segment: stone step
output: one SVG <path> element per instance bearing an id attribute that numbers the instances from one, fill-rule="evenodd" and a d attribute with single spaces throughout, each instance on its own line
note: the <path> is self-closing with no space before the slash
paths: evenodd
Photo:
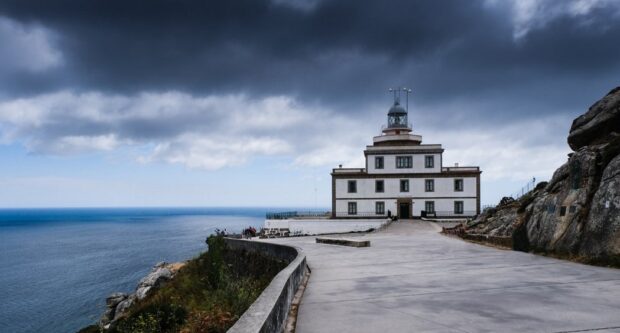
<path id="1" fill-rule="evenodd" d="M 369 240 L 342 238 L 320 237 L 316 237 L 316 243 L 320 243 L 338 245 L 354 247 L 370 247 L 370 242 Z"/>

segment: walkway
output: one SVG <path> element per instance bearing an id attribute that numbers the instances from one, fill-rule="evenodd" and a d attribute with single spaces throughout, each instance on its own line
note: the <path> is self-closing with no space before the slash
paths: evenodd
<path id="1" fill-rule="evenodd" d="M 306 253 L 312 273 L 299 310 L 297 326 L 297 333 L 324 332 L 577 332 L 595 329 L 599 332 L 620 332 L 620 270 L 593 267 L 519 252 L 501 250 L 469 243 L 438 234 L 438 225 L 418 221 L 406 223 L 394 223 L 386 230 L 362 237 L 372 240 L 370 248 L 352 248 L 334 245 L 316 244 L 314 237 L 278 239 L 269 241 L 289 244 L 303 248 Z"/>

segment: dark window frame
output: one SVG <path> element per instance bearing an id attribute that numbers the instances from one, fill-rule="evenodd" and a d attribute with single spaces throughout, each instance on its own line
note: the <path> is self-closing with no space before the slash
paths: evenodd
<path id="1" fill-rule="evenodd" d="M 375 169 L 384 169 L 384 157 L 382 156 L 376 156 L 375 159 Z"/>
<path id="2" fill-rule="evenodd" d="M 425 179 L 425 192 L 433 192 L 435 191 L 434 180 L 435 179 Z"/>
<path id="3" fill-rule="evenodd" d="M 454 191 L 457 192 L 463 192 L 464 190 L 464 179 L 460 178 L 458 179 L 454 179 Z M 460 187 L 457 185 L 460 184 Z"/>
<path id="4" fill-rule="evenodd" d="M 383 201 L 379 201 L 375 202 L 375 214 L 378 215 L 384 215 L 385 213 L 385 202 Z"/>
<path id="5" fill-rule="evenodd" d="M 434 213 L 435 211 L 435 201 L 425 201 L 425 209 L 426 213 Z M 428 208 L 430 207 L 431 209 Z"/>
<path id="6" fill-rule="evenodd" d="M 384 180 L 375 180 L 375 193 L 384 193 L 385 191 L 385 185 Z M 378 185 L 381 184 L 381 186 Z"/>
<path id="7" fill-rule="evenodd" d="M 397 169 L 409 169 L 413 167 L 413 160 L 412 156 L 396 156 L 395 161 L 395 165 Z"/>
<path id="8" fill-rule="evenodd" d="M 434 155 L 425 155 L 425 168 L 434 168 Z"/>
<path id="9" fill-rule="evenodd" d="M 454 213 L 457 214 L 463 214 L 464 212 L 464 201 L 454 201 Z"/>
<path id="10" fill-rule="evenodd" d="M 348 215 L 357 215 L 357 202 L 348 202 Z"/>
<path id="11" fill-rule="evenodd" d="M 410 192 L 409 179 L 401 179 L 399 183 L 400 184 L 399 189 L 400 187 L 400 192 L 401 192 L 405 193 Z"/>
<path id="12" fill-rule="evenodd" d="M 348 180 L 347 185 L 347 192 L 350 193 L 357 193 L 357 181 L 355 180 Z"/>

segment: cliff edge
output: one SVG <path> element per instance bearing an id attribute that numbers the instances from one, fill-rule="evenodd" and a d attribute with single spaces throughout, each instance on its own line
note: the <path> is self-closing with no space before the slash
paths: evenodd
<path id="1" fill-rule="evenodd" d="M 569 154 L 568 161 L 557 169 L 548 183 L 541 183 L 533 190 L 517 200 L 510 198 L 504 198 L 497 207 L 486 210 L 476 218 L 463 226 L 463 231 L 468 234 L 511 237 L 514 250 L 541 252 L 573 257 L 588 262 L 605 264 L 620 265 L 620 87 L 617 87 L 591 106 L 586 113 L 578 117 L 573 121 L 567 140 L 573 152 Z"/>

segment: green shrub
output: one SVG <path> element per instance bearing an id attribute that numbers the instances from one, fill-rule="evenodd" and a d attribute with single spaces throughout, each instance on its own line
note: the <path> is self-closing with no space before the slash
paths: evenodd
<path id="1" fill-rule="evenodd" d="M 227 247 L 222 234 L 210 236 L 207 240 L 208 251 L 189 261 L 180 270 L 172 280 L 146 298 L 133 305 L 126 317 L 120 320 L 111 332 L 123 333 L 128 332 L 142 333 L 159 332 L 163 333 L 174 332 L 188 333 L 219 332 L 226 332 L 256 299 L 279 271 L 286 267 L 287 263 L 252 252 L 241 250 L 233 250 Z"/>

